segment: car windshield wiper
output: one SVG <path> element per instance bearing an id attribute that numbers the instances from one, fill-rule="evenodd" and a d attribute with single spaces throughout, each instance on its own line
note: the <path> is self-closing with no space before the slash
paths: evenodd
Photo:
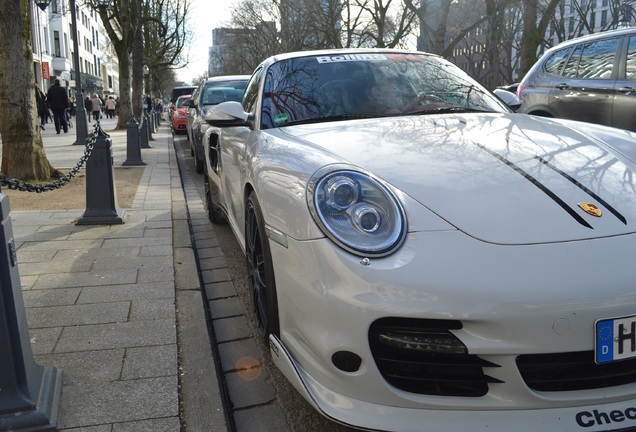
<path id="1" fill-rule="evenodd" d="M 401 114 L 405 116 L 408 115 L 423 115 L 428 114 L 451 113 L 490 113 L 495 111 L 489 110 L 483 110 L 471 108 L 456 106 L 449 107 L 440 107 L 429 109 L 414 110 Z"/>
<path id="2" fill-rule="evenodd" d="M 303 119 L 288 122 L 279 126 L 282 127 L 296 125 L 317 123 L 335 121 L 348 120 L 361 119 L 374 118 L 378 117 L 377 115 L 359 114 L 336 114 L 338 115 L 333 115 Z"/>

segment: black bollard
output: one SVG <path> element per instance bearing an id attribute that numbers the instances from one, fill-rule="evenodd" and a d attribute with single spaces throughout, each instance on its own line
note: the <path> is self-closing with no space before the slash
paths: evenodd
<path id="1" fill-rule="evenodd" d="M 152 121 L 148 112 L 147 112 L 145 113 L 144 114 L 146 123 L 148 126 L 148 137 L 149 141 L 154 141 L 152 134 L 154 132 L 153 128 L 154 128 Z"/>
<path id="2" fill-rule="evenodd" d="M 139 135 L 141 144 L 141 148 L 152 148 L 149 144 L 149 136 L 148 131 L 147 120 L 143 114 L 142 114 L 140 123 L 139 124 Z"/>
<path id="3" fill-rule="evenodd" d="M 148 116 L 149 118 L 152 131 L 152 133 L 157 133 L 157 127 L 155 118 L 154 114 L 154 110 L 148 112 Z"/>
<path id="4" fill-rule="evenodd" d="M 146 165 L 146 163 L 142 160 L 141 155 L 141 144 L 139 134 L 139 125 L 135 119 L 131 118 L 127 125 L 127 156 L 123 166 L 127 166 Z"/>
<path id="5" fill-rule="evenodd" d="M 10 216 L 9 197 L 0 192 L 0 271 L 0 431 L 47 431 L 56 430 L 61 390 L 61 372 L 53 367 L 44 367 L 36 363 L 33 357 L 18 271 L 15 245 Z"/>
<path id="6" fill-rule="evenodd" d="M 83 215 L 75 224 L 80 225 L 101 225 L 124 224 L 123 217 L 124 213 L 117 205 L 112 150 L 112 142 L 109 135 L 105 134 L 101 127 L 97 125 L 95 142 L 91 153 L 86 163 L 86 209 Z"/>

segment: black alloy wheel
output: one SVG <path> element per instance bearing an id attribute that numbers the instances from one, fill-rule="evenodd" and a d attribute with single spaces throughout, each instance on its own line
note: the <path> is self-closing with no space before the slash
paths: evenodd
<path id="1" fill-rule="evenodd" d="M 261 210 L 253 191 L 249 197 L 246 205 L 245 240 L 247 269 L 249 286 L 251 291 L 255 315 L 260 333 L 266 342 L 270 334 L 279 335 L 279 329 L 278 308 L 272 258 L 264 228 L 264 221 Z"/>

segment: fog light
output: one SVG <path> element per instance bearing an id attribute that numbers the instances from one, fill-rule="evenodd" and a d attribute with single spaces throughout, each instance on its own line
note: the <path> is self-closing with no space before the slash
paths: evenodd
<path id="1" fill-rule="evenodd" d="M 338 351 L 332 355 L 332 363 L 339 369 L 345 372 L 354 372 L 358 371 L 361 365 L 361 358 L 357 354 L 347 351 Z"/>
<path id="2" fill-rule="evenodd" d="M 377 335 L 379 342 L 401 349 L 416 352 L 422 352 L 444 354 L 459 354 L 463 355 L 468 354 L 467 350 L 464 344 L 452 334 L 446 332 L 414 333 L 401 333 L 385 331 Z"/>

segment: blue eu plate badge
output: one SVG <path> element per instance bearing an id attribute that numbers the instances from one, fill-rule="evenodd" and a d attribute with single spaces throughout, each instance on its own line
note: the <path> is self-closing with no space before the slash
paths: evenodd
<path id="1" fill-rule="evenodd" d="M 628 317 L 618 318 L 597 321 L 595 327 L 595 357 L 596 363 L 603 363 L 630 358 L 636 356 L 636 317 L 632 316 Z"/>

